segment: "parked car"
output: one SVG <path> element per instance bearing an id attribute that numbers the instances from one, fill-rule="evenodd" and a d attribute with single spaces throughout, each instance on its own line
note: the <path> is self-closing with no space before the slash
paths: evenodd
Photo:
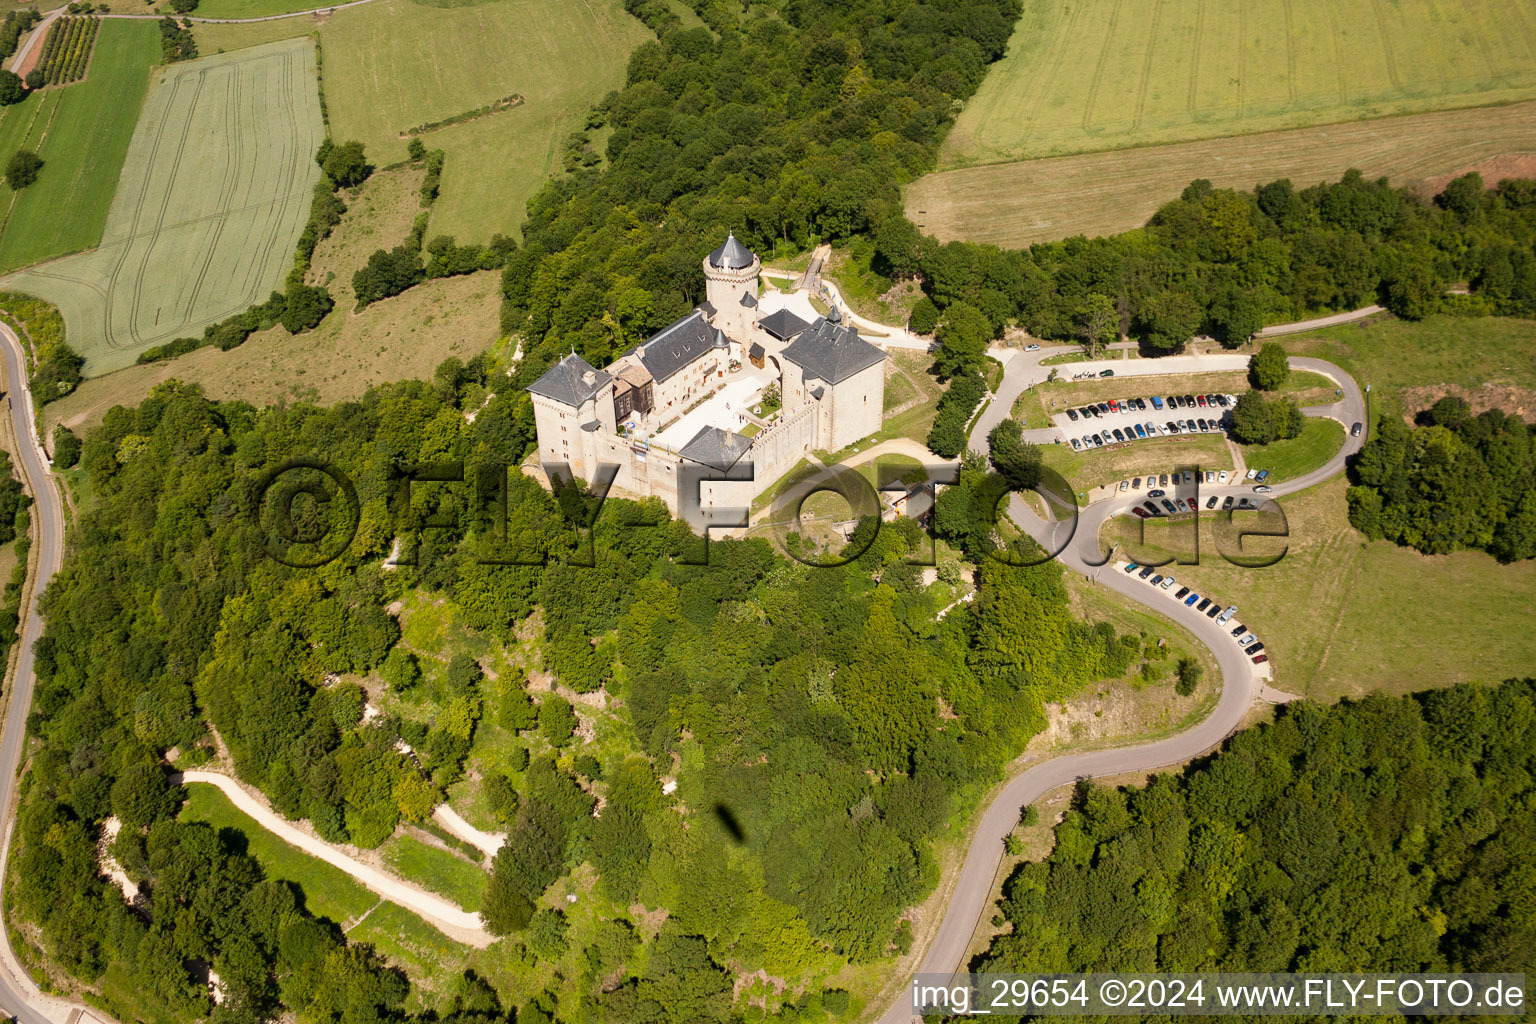
<path id="1" fill-rule="evenodd" d="M 1142 425 L 1138 424 L 1133 426 L 1138 438 L 1143 439 L 1147 437 L 1147 433 Z"/>
<path id="2" fill-rule="evenodd" d="M 1153 396 L 1151 400 L 1155 410 L 1162 410 L 1164 407 L 1164 403 L 1161 397 L 1157 396 Z"/>
<path id="3" fill-rule="evenodd" d="M 1205 395 L 1199 395 L 1195 397 L 1198 407 L 1205 407 L 1208 403 Z"/>
<path id="4" fill-rule="evenodd" d="M 1247 470 L 1245 478 L 1250 480 L 1255 478 L 1257 474 L 1257 470 L 1252 468 Z"/>
<path id="5" fill-rule="evenodd" d="M 1104 442 L 1101 434 L 1095 433 L 1092 437 L 1092 441 L 1096 447 L 1103 446 Z"/>
<path id="6" fill-rule="evenodd" d="M 1041 345 L 1037 343 L 1033 343 L 1026 346 L 1025 347 L 1024 351 L 1029 352 L 1037 351 L 1041 350 Z"/>
<path id="7" fill-rule="evenodd" d="M 1224 511 L 1232 509 L 1234 502 L 1234 496 L 1228 495 L 1223 501 L 1222 506 L 1221 506 Z"/>
<path id="8" fill-rule="evenodd" d="M 1187 394 L 1182 397 L 1186 407 L 1196 407 L 1195 397 L 1191 394 Z"/>
<path id="9" fill-rule="evenodd" d="M 1117 400 L 1112 399 L 1107 402 L 1110 412 L 1117 412 L 1121 411 Z"/>
<path id="10" fill-rule="evenodd" d="M 1225 408 L 1229 406 L 1227 398 L 1223 395 L 1217 395 L 1215 398 L 1217 403 L 1220 407 Z"/>
<path id="11" fill-rule="evenodd" d="M 1113 369 L 1105 369 L 1099 373 L 1099 378 L 1109 378 L 1114 376 L 1114 372 Z"/>
<path id="12" fill-rule="evenodd" d="M 1351 428 L 1351 437 L 1358 437 L 1361 435 L 1363 428 L 1363 424 L 1360 422 L 1355 422 Z"/>
<path id="13" fill-rule="evenodd" d="M 1161 586 L 1163 581 L 1166 578 L 1159 574 L 1153 576 L 1151 580 L 1149 581 L 1152 586 Z"/>
<path id="14" fill-rule="evenodd" d="M 1113 435 L 1116 442 L 1125 442 L 1125 436 L 1120 428 L 1113 429 Z"/>
<path id="15" fill-rule="evenodd" d="M 1186 586 L 1179 589 L 1174 596 L 1178 600 L 1183 600 L 1190 591 L 1190 588 Z"/>
<path id="16" fill-rule="evenodd" d="M 1150 517 L 1149 515 L 1144 509 L 1139 506 L 1135 506 L 1131 508 L 1131 512 L 1144 520 Z"/>
<path id="17" fill-rule="evenodd" d="M 1204 598 L 1195 606 L 1197 611 L 1202 612 L 1212 604 L 1211 599 L 1207 598 Z"/>
<path id="18" fill-rule="evenodd" d="M 1170 589 L 1176 582 L 1175 577 L 1169 576 L 1164 578 L 1163 582 L 1161 585 L 1163 589 Z"/>
<path id="19" fill-rule="evenodd" d="M 1126 565 L 1124 572 L 1130 574 L 1136 571 L 1140 567 L 1137 563 L 1131 562 Z"/>
<path id="20" fill-rule="evenodd" d="M 1150 511 L 1153 516 L 1160 515 L 1161 513 L 1157 506 L 1151 501 L 1145 501 L 1142 506 Z"/>
<path id="21" fill-rule="evenodd" d="M 1133 478 L 1131 484 L 1132 489 L 1141 489 L 1142 478 L 1138 476 Z"/>
<path id="22" fill-rule="evenodd" d="M 1250 645 L 1247 649 L 1248 654 L 1252 655 L 1264 650 L 1265 646 L 1261 641 Z"/>
<path id="23" fill-rule="evenodd" d="M 1104 402 L 1101 402 L 1096 405 L 1098 412 L 1102 415 L 1107 415 L 1110 411 L 1108 404 Z"/>
<path id="24" fill-rule="evenodd" d="M 1198 511 L 1198 505 L 1196 499 L 1192 497 L 1185 499 L 1186 503 L 1190 510 Z"/>
<path id="25" fill-rule="evenodd" d="M 1227 471 L 1223 470 L 1218 473 L 1218 483 L 1223 484 L 1227 483 L 1228 477 L 1229 475 Z"/>
<path id="26" fill-rule="evenodd" d="M 1231 635 L 1235 638 L 1242 636 L 1247 631 L 1247 627 L 1243 624 L 1239 624 L 1231 630 Z"/>
<path id="27" fill-rule="evenodd" d="M 1219 500 L 1218 496 L 1212 495 L 1208 500 L 1206 506 L 1207 509 L 1214 509 L 1217 505 Z"/>
<path id="28" fill-rule="evenodd" d="M 1253 633 L 1248 633 L 1238 638 L 1238 642 L 1239 646 L 1246 647 L 1253 643 L 1257 642 L 1257 638 Z"/>
<path id="29" fill-rule="evenodd" d="M 1213 603 L 1206 611 L 1207 618 L 1217 618 L 1221 610 L 1219 603 Z"/>
<path id="30" fill-rule="evenodd" d="M 1208 484 L 1215 482 L 1216 473 L 1212 470 L 1208 470 L 1204 472 L 1204 482 Z"/>
<path id="31" fill-rule="evenodd" d="M 1153 489 L 1148 492 L 1148 496 L 1154 498 L 1162 497 L 1167 493 L 1162 489 Z"/>
<path id="32" fill-rule="evenodd" d="M 1237 606 L 1233 605 L 1226 608 L 1220 615 L 1217 620 L 1218 623 L 1223 625 L 1231 619 L 1237 610 Z"/>
<path id="33" fill-rule="evenodd" d="M 1265 483 L 1270 475 L 1270 471 L 1266 469 L 1259 471 L 1255 479 L 1257 483 Z"/>
<path id="34" fill-rule="evenodd" d="M 1261 655 L 1256 656 L 1251 659 L 1254 664 L 1262 664 L 1268 661 L 1267 655 L 1259 654 Z"/>
<path id="35" fill-rule="evenodd" d="M 1203 418 L 1196 421 L 1198 427 L 1201 432 L 1209 432 L 1210 428 L 1209 421 Z"/>
<path id="36" fill-rule="evenodd" d="M 1147 404 L 1145 399 L 1139 397 L 1134 400 L 1138 411 L 1147 411 Z"/>
<path id="37" fill-rule="evenodd" d="M 1170 434 L 1175 435 L 1180 434 L 1180 429 L 1176 421 L 1168 421 L 1167 428 Z"/>
<path id="38" fill-rule="evenodd" d="M 1153 567 L 1148 566 L 1142 568 L 1138 574 L 1138 577 L 1145 580 L 1154 572 Z"/>
<path id="39" fill-rule="evenodd" d="M 1076 410 L 1068 408 L 1067 415 L 1070 421 L 1076 422 L 1080 417 Z"/>
<path id="40" fill-rule="evenodd" d="M 1193 475 L 1192 471 L 1187 470 L 1183 472 L 1183 482 L 1186 484 L 1193 482 Z"/>
<path id="41" fill-rule="evenodd" d="M 1082 443 L 1079 439 L 1075 437 L 1071 439 L 1071 444 L 1074 451 L 1081 451 L 1082 447 Z"/>
<path id="42" fill-rule="evenodd" d="M 1169 514 L 1176 514 L 1179 510 L 1172 502 L 1165 498 L 1162 500 L 1162 504 Z"/>
<path id="43" fill-rule="evenodd" d="M 1159 479 L 1159 486 L 1166 487 L 1169 483 L 1169 478 L 1167 473 L 1162 473 Z"/>
<path id="44" fill-rule="evenodd" d="M 1156 436 L 1156 428 L 1154 424 L 1147 422 L 1137 429 L 1145 428 L 1148 437 Z"/>
<path id="45" fill-rule="evenodd" d="M 1185 606 L 1194 606 L 1201 598 L 1198 593 L 1191 593 L 1184 601 Z"/>
<path id="46" fill-rule="evenodd" d="M 1273 487 L 1266 485 L 1261 485 L 1253 487 L 1256 493 L 1269 493 L 1273 491 Z"/>

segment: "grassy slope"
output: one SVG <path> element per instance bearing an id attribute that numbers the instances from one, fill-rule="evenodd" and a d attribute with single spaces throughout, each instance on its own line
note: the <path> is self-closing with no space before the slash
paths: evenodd
<path id="1" fill-rule="evenodd" d="M 376 171 L 357 191 L 343 196 L 349 211 L 328 237 L 320 241 L 313 255 L 309 276 L 310 283 L 328 285 L 339 303 L 350 304 L 353 300 L 351 281 L 353 273 L 364 265 L 373 251 L 396 247 L 406 238 L 417 215 L 421 212 L 419 190 L 425 173 L 420 166 L 405 166 L 386 171 Z"/>
<path id="2" fill-rule="evenodd" d="M 158 30 L 153 22 L 105 21 L 101 27 L 86 81 L 34 95 L 0 114 L 0 153 L 10 154 L 24 139 L 46 161 L 37 183 L 18 195 L 0 183 L 0 207 L 10 211 L 0 238 L 0 271 L 26 266 L 51 257 L 92 247 L 99 241 L 154 63 L 160 60 Z"/>
<path id="3" fill-rule="evenodd" d="M 1496 0 L 1451 10 L 1411 0 L 1386 5 L 1374 0 L 1336 0 L 1331 4 L 1213 4 L 1192 0 L 1166 0 L 1159 4 L 1124 5 L 1111 0 L 1082 0 L 1074 4 L 1029 4 L 1017 25 L 1006 57 L 992 69 L 958 121 L 940 157 L 947 167 L 1186 140 L 1536 98 L 1536 67 L 1530 62 L 1530 47 L 1536 44 L 1536 23 L 1523 0 Z"/>
<path id="4" fill-rule="evenodd" d="M 1277 673 L 1275 686 L 1322 700 L 1379 690 L 1397 694 L 1472 678 L 1491 681 L 1529 672 L 1533 650 L 1528 621 L 1532 601 L 1536 599 L 1536 561 L 1503 566 L 1477 551 L 1430 557 L 1383 541 L 1367 542 L 1347 522 L 1343 495 L 1348 483 L 1341 477 L 1281 501 L 1290 532 L 1286 556 L 1275 566 L 1256 570 L 1230 565 L 1217 553 L 1212 518 L 1204 516 L 1200 564 L 1173 567 L 1180 582 L 1240 606 L 1239 619 L 1252 627 L 1266 644 Z M 1145 524 L 1151 552 L 1190 553 L 1189 524 L 1176 525 L 1159 520 Z M 1142 548 L 1128 546 L 1140 524 L 1121 518 L 1106 526 L 1105 540 L 1121 539 L 1127 557 L 1135 558 Z"/>
<path id="5" fill-rule="evenodd" d="M 1217 470 L 1233 468 L 1233 460 L 1223 436 L 1212 433 L 1142 440 L 1116 447 L 1074 453 L 1067 443 L 1042 446 L 1045 464 L 1060 473 L 1080 490 L 1153 472 L 1171 472 L 1175 466 Z"/>
<path id="6" fill-rule="evenodd" d="M 345 300 L 315 331 L 292 337 L 280 326 L 253 336 L 243 346 L 226 353 L 210 347 L 169 362 L 127 368 L 83 383 L 72 395 L 45 407 L 46 430 L 63 421 L 76 428 L 97 422 L 113 404 L 137 404 L 155 384 L 170 378 L 198 382 L 212 398 L 238 398 L 258 404 L 301 398 L 325 404 L 359 396 L 371 385 L 393 380 L 429 377 L 436 365 L 451 354 L 467 359 L 494 343 L 500 299 L 498 273 L 487 271 L 468 276 L 424 283 L 399 296 L 381 301 L 354 315 Z"/>
<path id="7" fill-rule="evenodd" d="M 398 836 L 387 843 L 381 851 L 386 862 L 397 875 L 447 897 L 467 911 L 478 911 L 489 879 L 486 871 L 453 854 L 409 836 Z"/>
<path id="8" fill-rule="evenodd" d="M 1253 445 L 1242 448 L 1246 466 L 1255 469 L 1268 469 L 1272 476 L 1266 481 L 1272 484 L 1300 476 L 1324 464 L 1338 452 L 1345 440 L 1345 427 L 1335 419 L 1309 418 L 1298 437 L 1274 442 L 1268 445 Z"/>

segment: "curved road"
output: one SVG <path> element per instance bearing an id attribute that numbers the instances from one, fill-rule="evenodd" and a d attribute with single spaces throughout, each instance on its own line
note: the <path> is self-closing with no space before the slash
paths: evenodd
<path id="1" fill-rule="evenodd" d="M 1235 643 L 1227 628 L 1168 599 L 1164 592 L 1113 568 L 1101 573 L 1107 562 L 1098 540 L 1102 523 L 1145 498 L 1116 495 L 1082 508 L 1075 531 L 1071 520 L 1044 521 L 1017 495 L 1010 500 L 1011 517 L 1069 568 L 1191 630 L 1214 655 L 1222 675 L 1222 689 L 1215 710 L 1196 726 L 1176 736 L 1154 742 L 1063 756 L 1034 766 L 1004 784 L 982 814 L 938 930 L 916 970 L 922 973 L 946 974 L 965 970 L 964 958 L 977 925 L 987 907 L 1006 835 L 1016 827 L 1021 810 L 1052 790 L 1082 778 L 1149 770 L 1179 764 L 1215 748 L 1239 726 L 1258 692 L 1260 680 L 1248 658 Z M 1337 367 L 1321 360 L 1294 358 L 1291 366 L 1325 374 L 1337 382 L 1344 396 L 1334 405 L 1308 408 L 1307 413 L 1335 418 L 1346 424 L 1346 444 L 1326 465 L 1301 477 L 1274 486 L 1270 498 L 1302 490 L 1337 474 L 1365 439 L 1348 437 L 1348 425 L 1366 420 L 1364 399 L 1353 378 Z M 1050 369 L 1039 364 L 1047 356 L 1078 350 L 1073 346 L 1026 352 L 1014 350 L 991 353 L 1004 361 L 1004 381 L 971 432 L 970 447 L 985 452 L 987 432 L 1009 413 L 1022 390 L 1045 379 Z M 1118 376 L 1231 369 L 1234 358 L 1245 369 L 1248 357 L 1221 355 L 1069 364 L 1077 371 L 1114 367 Z M 902 994 L 880 1019 L 883 1024 L 905 1024 L 923 1019 L 910 1013 L 910 990 L 903 985 Z M 1253 494 L 1251 485 L 1201 488 L 1200 495 Z"/>
<path id="2" fill-rule="evenodd" d="M 42 631 L 42 620 L 37 611 L 38 597 L 61 565 L 64 533 L 63 509 L 48 462 L 38 444 L 23 350 L 14 332 L 0 323 L 0 341 L 3 345 L 8 383 L 7 405 L 17 443 L 20 468 L 34 500 L 32 518 L 37 530 L 33 551 L 37 554 L 37 576 L 21 620 L 18 657 L 0 741 L 0 892 L 3 887 L 13 825 L 15 782 L 22 756 L 26 721 L 34 686 L 34 645 Z M 0 1007 L 27 1024 L 44 1024 L 65 1019 L 73 1005 L 44 994 L 17 968 L 7 929 L 0 926 Z"/>

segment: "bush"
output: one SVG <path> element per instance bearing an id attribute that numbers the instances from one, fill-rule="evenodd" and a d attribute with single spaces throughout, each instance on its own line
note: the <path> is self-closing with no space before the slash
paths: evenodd
<path id="1" fill-rule="evenodd" d="M 932 334 L 938 323 L 940 312 L 936 304 L 929 298 L 925 296 L 915 304 L 909 318 L 908 330 L 917 334 Z"/>
<path id="2" fill-rule="evenodd" d="M 53 434 L 54 462 L 56 466 L 65 469 L 74 467 L 79 461 L 82 445 L 80 438 L 76 435 L 65 425 L 60 424 L 55 427 Z"/>
<path id="3" fill-rule="evenodd" d="M 530 920 L 527 930 L 527 946 L 541 960 L 552 963 L 558 961 L 564 954 L 567 948 L 567 937 L 568 923 L 564 914 L 558 910 L 550 908 L 544 908 L 537 911 Z"/>
<path id="4" fill-rule="evenodd" d="M 1263 345 L 1261 349 L 1251 357 L 1249 367 L 1249 379 L 1252 386 L 1260 390 L 1273 391 L 1284 383 L 1289 374 L 1289 366 L 1287 354 L 1281 345 L 1270 342 Z"/>
<path id="5" fill-rule="evenodd" d="M 18 191 L 31 185 L 36 181 L 43 162 L 37 154 L 29 150 L 18 150 L 11 157 L 6 165 L 4 173 L 5 181 L 10 188 Z"/>
<path id="6" fill-rule="evenodd" d="M 12 72 L 7 70 L 0 70 L 0 105 L 10 105 L 18 102 L 26 96 L 27 92 L 26 87 L 22 79 Z"/>
<path id="7" fill-rule="evenodd" d="M 538 718 L 540 731 L 549 742 L 557 748 L 564 747 L 570 742 L 577 724 L 577 718 L 570 704 L 565 699 L 554 693 L 548 693 L 538 706 Z"/>
<path id="8" fill-rule="evenodd" d="M 324 156 L 321 164 L 323 172 L 339 187 L 354 187 L 363 183 L 371 174 L 374 168 L 366 159 L 362 142 L 353 140 L 339 145 L 322 145 Z"/>
<path id="9" fill-rule="evenodd" d="M 1201 679 L 1203 671 L 1200 665 L 1191 657 L 1182 657 L 1179 661 L 1177 667 L 1177 680 L 1175 686 L 1175 692 L 1181 696 L 1188 696 L 1194 693 Z"/>
<path id="10" fill-rule="evenodd" d="M 281 322 L 289 334 L 297 334 L 311 329 L 319 324 L 334 306 L 334 301 L 325 287 L 296 284 L 290 287 L 286 295 Z"/>

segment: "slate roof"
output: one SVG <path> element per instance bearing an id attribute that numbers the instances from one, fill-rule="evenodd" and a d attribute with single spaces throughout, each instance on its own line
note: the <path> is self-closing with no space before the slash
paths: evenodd
<path id="1" fill-rule="evenodd" d="M 715 307 L 707 300 L 700 302 L 696 308 L 707 316 L 712 318 L 717 312 Z"/>
<path id="2" fill-rule="evenodd" d="M 780 340 L 788 340 L 807 328 L 807 323 L 786 308 L 762 317 L 757 324 L 770 334 Z"/>
<path id="3" fill-rule="evenodd" d="M 728 470 L 743 456 L 752 443 L 752 439 L 714 426 L 705 426 L 677 453 L 682 457 L 720 471 Z"/>
<path id="4" fill-rule="evenodd" d="M 611 380 L 610 375 L 594 368 L 581 357 L 573 352 L 562 359 L 526 389 L 530 392 L 543 396 L 573 407 L 578 407 L 595 394 Z"/>
<path id="5" fill-rule="evenodd" d="M 656 382 L 661 383 L 710 349 L 726 349 L 729 343 L 722 331 L 710 324 L 703 313 L 696 311 L 666 327 L 631 351 L 635 353 Z"/>
<path id="6" fill-rule="evenodd" d="M 753 308 L 757 307 L 757 299 L 749 292 L 744 292 L 740 300 L 740 304 L 744 307 Z"/>
<path id="7" fill-rule="evenodd" d="M 750 266 L 755 260 L 754 254 L 734 238 L 734 234 L 730 233 L 725 243 L 710 254 L 709 261 L 712 266 L 723 269 L 742 269 Z"/>
<path id="8" fill-rule="evenodd" d="M 806 377 L 819 379 L 831 384 L 836 384 L 867 368 L 883 361 L 886 357 L 882 350 L 858 337 L 855 330 L 820 317 L 783 350 L 782 356 L 802 368 Z"/>

